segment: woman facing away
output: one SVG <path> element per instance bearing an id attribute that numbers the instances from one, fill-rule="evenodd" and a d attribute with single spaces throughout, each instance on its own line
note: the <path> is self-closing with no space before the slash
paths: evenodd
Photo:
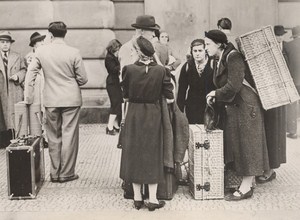
<path id="1" fill-rule="evenodd" d="M 118 130 L 119 132 L 119 123 L 121 115 L 121 107 L 123 100 L 119 77 L 120 73 L 120 64 L 118 58 L 118 56 L 119 50 L 122 44 L 116 39 L 112 39 L 109 43 L 106 49 L 107 49 L 107 54 L 105 60 L 105 66 L 107 70 L 108 74 L 106 81 L 106 86 L 111 105 L 109 117 L 107 126 L 106 130 L 106 134 L 111 135 L 115 135 Z"/>
<path id="2" fill-rule="evenodd" d="M 154 49 L 150 41 L 141 36 L 136 41 L 136 48 L 140 59 L 133 64 L 124 67 L 122 71 L 123 80 L 121 84 L 123 88 L 124 98 L 128 103 L 128 109 L 124 129 L 126 136 L 122 150 L 120 174 L 120 178 L 133 185 L 134 197 L 134 207 L 137 209 L 143 208 L 144 203 L 141 192 L 141 188 L 142 184 L 148 184 L 149 190 L 149 203 L 145 204 L 149 211 L 161 208 L 165 205 L 165 201 L 158 201 L 156 196 L 158 183 L 164 182 L 163 161 L 163 138 L 161 106 L 160 101 L 162 96 L 166 97 L 168 102 L 172 102 L 174 97 L 172 91 L 173 87 L 164 67 L 157 64 L 153 59 Z"/>
<path id="3" fill-rule="evenodd" d="M 187 117 L 190 124 L 204 124 L 204 113 L 206 105 L 206 95 L 214 89 L 215 89 L 213 82 L 213 71 L 211 63 L 212 59 L 207 56 L 205 49 L 205 44 L 203 39 L 196 39 L 191 42 L 190 48 L 191 58 L 182 66 L 179 78 L 178 87 L 177 103 L 180 110 L 183 112 L 185 111 Z"/>
<path id="4" fill-rule="evenodd" d="M 219 30 L 211 30 L 205 33 L 205 42 L 207 51 L 210 56 L 213 56 L 220 61 L 215 65 L 213 79 L 216 89 L 210 92 L 207 96 L 207 103 L 215 102 L 223 104 L 225 109 L 223 117 L 225 119 L 224 124 L 224 156 L 225 164 L 233 163 L 235 169 L 238 176 L 243 176 L 242 182 L 238 189 L 232 194 L 225 196 L 226 201 L 235 201 L 250 198 L 253 194 L 252 182 L 254 177 L 262 175 L 264 171 L 269 169 L 269 164 L 264 125 L 264 113 L 258 96 L 253 87 L 253 80 L 249 71 L 246 71 L 246 67 L 243 59 L 240 53 L 233 48 L 232 44 L 227 44 L 227 38 L 225 34 Z"/>

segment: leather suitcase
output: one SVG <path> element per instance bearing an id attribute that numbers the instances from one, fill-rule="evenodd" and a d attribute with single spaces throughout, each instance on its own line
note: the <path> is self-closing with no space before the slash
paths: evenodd
<path id="1" fill-rule="evenodd" d="M 157 194 L 157 198 L 160 200 L 171 200 L 176 192 L 178 188 L 177 180 L 173 172 L 168 172 L 166 169 L 165 171 L 165 181 L 162 183 L 158 185 Z M 122 186 L 123 191 L 124 189 L 124 198 L 129 199 L 133 199 L 133 188 L 131 183 L 126 183 L 128 182 L 123 181 Z M 148 198 L 148 187 L 146 183 L 141 189 L 142 194 L 144 198 Z"/>
<path id="2" fill-rule="evenodd" d="M 41 187 L 44 181 L 45 177 L 44 155 L 43 138 L 35 136 L 24 136 L 26 137 L 17 139 L 6 148 L 7 175 L 8 195 L 9 199 L 32 199 L 36 198 L 37 194 Z"/>

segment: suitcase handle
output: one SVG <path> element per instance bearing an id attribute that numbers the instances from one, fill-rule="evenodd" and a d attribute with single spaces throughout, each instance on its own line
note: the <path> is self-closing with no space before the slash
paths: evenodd
<path id="1" fill-rule="evenodd" d="M 23 114 L 21 114 L 19 118 L 18 128 L 17 132 L 16 137 L 18 137 L 21 129 L 22 123 Z"/>

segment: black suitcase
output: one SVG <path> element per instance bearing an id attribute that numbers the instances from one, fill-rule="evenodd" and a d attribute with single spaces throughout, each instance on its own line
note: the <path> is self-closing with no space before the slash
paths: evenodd
<path id="1" fill-rule="evenodd" d="M 176 192 L 178 188 L 177 180 L 173 172 L 168 171 L 170 170 L 165 169 L 165 178 L 164 182 L 158 185 L 157 192 L 157 199 L 162 200 L 171 200 Z M 122 188 L 124 191 L 124 198 L 129 199 L 133 199 L 134 194 L 132 184 L 125 181 L 124 180 L 122 184 Z M 148 192 L 148 186 L 144 185 L 141 189 L 142 194 L 144 199 L 148 197 L 149 193 Z"/>
<path id="2" fill-rule="evenodd" d="M 37 194 L 41 187 L 44 181 L 45 177 L 44 155 L 43 138 L 36 136 L 29 136 L 31 135 L 20 138 L 17 139 L 6 148 L 7 173 L 7 177 L 8 195 L 9 199 L 31 199 L 36 198 Z"/>

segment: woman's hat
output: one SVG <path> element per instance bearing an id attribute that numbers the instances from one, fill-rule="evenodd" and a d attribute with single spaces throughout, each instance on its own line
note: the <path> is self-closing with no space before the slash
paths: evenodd
<path id="1" fill-rule="evenodd" d="M 275 25 L 274 28 L 274 32 L 276 36 L 281 36 L 285 34 L 286 33 L 288 32 L 286 31 L 285 31 L 284 27 L 281 25 Z"/>
<path id="2" fill-rule="evenodd" d="M 137 44 L 139 47 L 141 52 L 145 55 L 149 57 L 153 56 L 153 55 L 155 52 L 154 48 L 151 42 L 145 38 L 141 36 L 136 39 Z"/>
<path id="3" fill-rule="evenodd" d="M 46 35 L 41 35 L 40 33 L 36 32 L 35 32 L 31 35 L 30 39 L 30 43 L 29 46 L 33 47 L 35 43 L 41 41 L 45 39 Z"/>
<path id="4" fill-rule="evenodd" d="M 297 27 L 293 27 L 292 30 L 292 37 L 296 37 L 300 35 L 300 26 L 295 26 Z"/>
<path id="5" fill-rule="evenodd" d="M 0 40 L 6 40 L 11 42 L 12 43 L 16 41 L 12 39 L 11 34 L 9 31 L 4 31 L 0 33 Z"/>
<path id="6" fill-rule="evenodd" d="M 207 32 L 205 32 L 205 37 L 206 37 L 212 40 L 217 43 L 227 43 L 228 41 L 227 42 L 227 38 L 226 34 L 219 30 L 211 30 Z"/>
<path id="7" fill-rule="evenodd" d="M 131 26 L 135 28 L 149 30 L 159 30 L 160 28 L 160 26 L 155 23 L 155 18 L 153 16 L 149 15 L 141 15 L 136 18 L 136 23 L 132 24 Z"/>

